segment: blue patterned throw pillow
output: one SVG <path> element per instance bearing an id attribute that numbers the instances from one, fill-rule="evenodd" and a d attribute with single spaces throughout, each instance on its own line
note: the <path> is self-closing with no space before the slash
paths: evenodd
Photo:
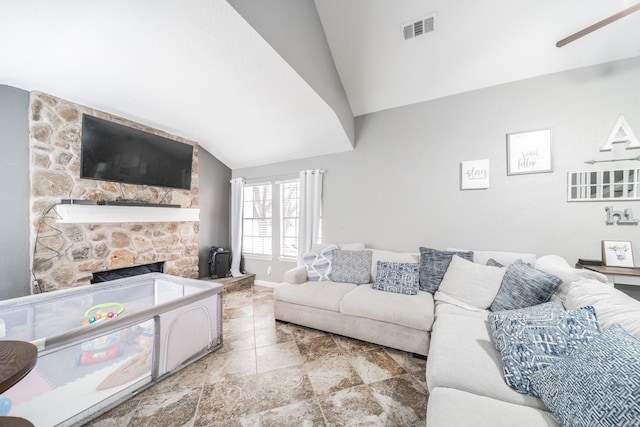
<path id="1" fill-rule="evenodd" d="M 329 275 L 331 270 L 334 254 L 337 249 L 336 245 L 331 245 L 318 252 L 311 252 L 303 254 L 302 258 L 307 271 L 307 281 L 326 281 L 330 280 Z"/>
<path id="2" fill-rule="evenodd" d="M 562 279 L 534 268 L 525 263 L 521 260 L 517 260 L 509 266 L 505 274 L 500 288 L 490 308 L 491 311 L 518 309 L 547 302 L 553 293 L 562 283 Z"/>
<path id="3" fill-rule="evenodd" d="M 526 322 L 540 322 L 551 321 L 558 315 L 566 311 L 561 301 L 554 301 L 520 309 L 506 310 L 490 312 L 488 316 L 488 322 L 493 344 L 498 351 L 502 351 L 507 344 L 507 336 L 499 333 L 497 329 L 499 325 L 502 325 L 504 321 L 525 323 Z"/>
<path id="4" fill-rule="evenodd" d="M 369 283 L 371 279 L 371 269 L 372 255 L 371 251 L 360 251 L 336 250 L 334 253 L 331 272 L 328 274 L 332 281 L 345 283 L 364 284 Z"/>
<path id="5" fill-rule="evenodd" d="M 597 338 L 568 357 L 547 368 L 542 370 L 531 376 L 531 383 L 547 406 L 551 410 L 562 425 L 567 427 L 622 426 L 640 426 L 640 341 L 629 334 L 617 324 L 613 324 Z"/>
<path id="6" fill-rule="evenodd" d="M 473 261 L 473 251 L 463 252 L 443 251 L 422 247 L 420 247 L 419 284 L 419 289 L 434 294 L 437 290 L 447 270 L 453 256 L 456 255 L 469 261 Z"/>
<path id="7" fill-rule="evenodd" d="M 419 263 L 402 263 L 377 261 L 377 271 L 375 281 L 372 285 L 373 289 L 390 292 L 411 295 L 416 295 L 419 287 Z"/>
<path id="8" fill-rule="evenodd" d="M 500 351 L 503 364 L 503 372 L 505 381 L 511 388 L 520 393 L 534 396 L 538 395 L 535 389 L 531 387 L 530 376 L 536 372 L 553 365 L 600 335 L 601 331 L 594 309 L 590 306 L 571 311 L 555 311 L 552 305 L 532 316 L 516 315 L 513 319 L 506 316 L 489 315 L 489 324 L 493 324 L 492 331 L 492 337 L 494 344 Z"/>

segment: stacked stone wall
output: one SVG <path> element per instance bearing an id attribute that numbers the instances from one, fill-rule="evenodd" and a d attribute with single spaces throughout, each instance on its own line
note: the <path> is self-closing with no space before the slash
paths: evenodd
<path id="1" fill-rule="evenodd" d="M 184 208 L 198 208 L 198 156 L 197 143 L 112 115 L 39 92 L 32 92 L 30 104 L 30 121 L 31 231 L 32 265 L 36 277 L 42 288 L 47 291 L 89 284 L 94 272 L 165 261 L 165 273 L 183 277 L 198 278 L 198 238 L 199 222 L 110 223 L 78 224 L 59 223 L 54 205 L 62 199 L 79 199 L 99 201 L 127 199 L 153 203 L 177 204 Z M 82 113 L 95 116 L 194 146 L 194 152 L 191 190 L 186 190 L 134 185 L 80 178 Z"/>

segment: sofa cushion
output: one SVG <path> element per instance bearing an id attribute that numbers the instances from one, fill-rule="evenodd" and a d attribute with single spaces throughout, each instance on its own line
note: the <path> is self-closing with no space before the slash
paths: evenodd
<path id="1" fill-rule="evenodd" d="M 302 255 L 303 262 L 307 271 L 307 281 L 321 281 L 330 280 L 329 276 L 335 251 L 338 250 L 336 246 L 332 245 L 318 251 L 309 252 Z"/>
<path id="2" fill-rule="evenodd" d="M 489 312 L 486 310 L 482 310 L 472 307 L 466 307 L 462 306 L 459 302 L 455 304 L 446 302 L 447 301 L 439 300 L 435 302 L 435 316 L 436 318 L 441 315 L 457 315 L 470 317 L 478 319 L 485 321 Z"/>
<path id="3" fill-rule="evenodd" d="M 594 307 L 602 328 L 606 329 L 615 323 L 619 323 L 627 332 L 639 339 L 640 339 L 640 302 L 612 286 L 600 282 L 596 280 L 588 279 L 577 281 L 573 283 L 567 295 L 565 305 L 567 309 L 575 309 L 579 307 L 590 305 Z"/>
<path id="4" fill-rule="evenodd" d="M 537 396 L 536 390 L 531 387 L 530 378 L 534 373 L 549 366 L 570 355 L 596 337 L 600 335 L 601 331 L 593 307 L 585 307 L 576 310 L 568 311 L 547 311 L 547 316 L 532 316 L 525 319 L 520 315 L 498 319 L 490 312 L 489 322 L 493 331 L 493 341 L 501 353 L 505 382 L 512 388 L 520 393 Z"/>
<path id="5" fill-rule="evenodd" d="M 548 301 L 552 294 L 562 282 L 560 278 L 533 268 L 528 265 L 521 260 L 517 260 L 509 266 L 505 274 L 500 288 L 490 308 L 493 311 L 514 309 L 526 307 L 546 302 Z"/>
<path id="6" fill-rule="evenodd" d="M 450 388 L 438 387 L 430 392 L 426 417 L 426 426 L 431 427 L 512 427 L 516 425 L 520 427 L 561 427 L 550 412 L 521 405 L 514 404 L 495 399 Z"/>
<path id="7" fill-rule="evenodd" d="M 638 426 L 640 421 L 640 360 L 640 341 L 627 333 L 618 325 L 612 325 L 609 329 L 570 356 L 545 369 L 541 370 L 531 377 L 532 384 L 561 423 L 567 426 Z"/>
<path id="8" fill-rule="evenodd" d="M 371 319 L 400 325 L 429 332 L 433 323 L 434 313 L 432 294 L 420 291 L 415 295 L 405 295 L 378 291 L 367 285 L 358 287 L 344 296 L 340 303 L 340 312 L 343 314 Z"/>
<path id="9" fill-rule="evenodd" d="M 597 272 L 591 270 L 573 267 L 563 258 L 556 255 L 547 255 L 537 259 L 533 265 L 534 269 L 535 268 L 558 277 L 562 280 L 562 283 L 552 295 L 551 300 L 557 300 L 564 301 L 571 286 L 574 281 L 582 279 L 593 279 L 604 283 L 608 282 L 606 276 Z"/>
<path id="10" fill-rule="evenodd" d="M 372 262 L 371 275 L 372 279 L 375 279 L 377 275 L 377 264 L 379 261 L 399 263 L 419 263 L 420 259 L 420 253 L 396 252 L 386 250 L 374 249 L 365 249 L 371 252 L 372 256 Z"/>
<path id="11" fill-rule="evenodd" d="M 517 260 L 521 260 L 526 263 L 533 265 L 536 259 L 536 255 L 529 253 L 508 252 L 500 251 L 483 251 L 453 248 L 447 248 L 448 251 L 465 252 L 470 250 L 473 254 L 473 261 L 480 264 L 486 265 L 489 259 L 493 259 L 504 266 L 508 266 Z"/>
<path id="12" fill-rule="evenodd" d="M 504 381 L 500 354 L 494 347 L 491 341 L 487 321 L 470 316 L 443 314 L 438 312 L 431 334 L 431 341 L 426 372 L 429 390 L 439 387 L 449 387 L 508 402 L 532 407 L 545 410 L 546 406 L 540 399 L 518 393 L 510 388 Z"/>
<path id="13" fill-rule="evenodd" d="M 362 242 L 357 242 L 353 243 L 339 243 L 337 247 L 341 250 L 356 251 L 364 251 L 365 249 L 365 244 Z"/>
<path id="14" fill-rule="evenodd" d="M 411 295 L 416 295 L 419 287 L 418 278 L 418 263 L 401 263 L 378 261 L 377 272 L 375 281 L 371 286 L 373 289 L 390 292 Z"/>
<path id="15" fill-rule="evenodd" d="M 273 294 L 275 299 L 291 303 L 339 312 L 340 302 L 344 296 L 357 287 L 357 285 L 348 283 L 342 283 L 327 281 L 321 282 L 309 282 L 297 285 L 286 283 L 274 288 Z"/>
<path id="16" fill-rule="evenodd" d="M 365 284 L 371 282 L 370 270 L 371 272 L 371 261 L 372 257 L 370 251 L 335 250 L 334 254 L 332 268 L 330 275 L 331 280 L 337 282 L 341 282 L 359 284 Z"/>
<path id="17" fill-rule="evenodd" d="M 454 255 L 434 297 L 436 301 L 448 296 L 447 301 L 454 304 L 458 301 L 466 305 L 480 309 L 487 309 L 492 303 L 500 287 L 506 269 L 498 267 L 493 267 L 475 263 Z"/>
<path id="18" fill-rule="evenodd" d="M 452 258 L 455 254 L 470 261 L 473 260 L 473 252 L 461 252 L 443 251 L 422 247 L 420 247 L 420 290 L 426 291 L 433 294 L 437 291 Z"/>

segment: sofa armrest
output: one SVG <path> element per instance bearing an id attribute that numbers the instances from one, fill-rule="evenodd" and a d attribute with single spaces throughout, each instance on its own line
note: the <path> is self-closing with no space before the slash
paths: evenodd
<path id="1" fill-rule="evenodd" d="M 295 284 L 299 284 L 303 283 L 307 281 L 307 271 L 305 266 L 298 266 L 285 272 L 283 276 L 283 282 L 288 283 Z"/>

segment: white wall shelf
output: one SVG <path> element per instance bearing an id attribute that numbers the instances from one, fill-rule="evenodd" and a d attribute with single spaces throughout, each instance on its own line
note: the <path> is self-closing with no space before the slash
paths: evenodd
<path id="1" fill-rule="evenodd" d="M 200 208 L 183 208 L 161 207 L 137 206 L 92 205 L 69 204 L 59 204 L 55 207 L 60 217 L 57 223 L 116 223 L 139 222 L 195 222 L 199 221 Z"/>

